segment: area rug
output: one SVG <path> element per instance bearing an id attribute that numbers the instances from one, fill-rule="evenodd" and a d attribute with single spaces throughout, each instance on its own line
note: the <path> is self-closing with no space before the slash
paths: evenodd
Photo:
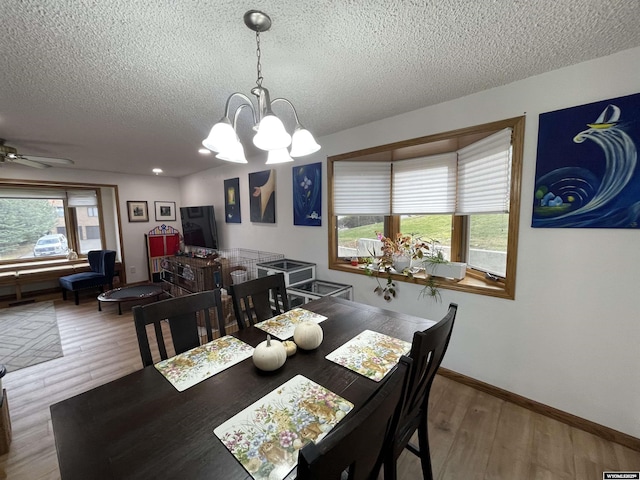
<path id="1" fill-rule="evenodd" d="M 0 364 L 4 364 L 9 372 L 54 359 L 63 356 L 55 310 L 53 302 L 37 302 L 32 304 L 0 309 Z"/>

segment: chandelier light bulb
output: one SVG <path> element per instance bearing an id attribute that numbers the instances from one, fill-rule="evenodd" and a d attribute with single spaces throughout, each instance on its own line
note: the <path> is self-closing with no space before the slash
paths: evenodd
<path id="1" fill-rule="evenodd" d="M 220 152 L 224 150 L 228 150 L 236 140 L 237 137 L 235 131 L 231 125 L 230 120 L 226 117 L 214 125 L 210 132 L 208 137 L 202 142 L 203 146 L 213 151 Z"/>
<path id="2" fill-rule="evenodd" d="M 283 163 L 291 162 L 295 161 L 291 157 L 286 147 L 281 149 L 273 150 L 268 151 L 268 158 L 266 163 L 267 165 Z"/>
<path id="3" fill-rule="evenodd" d="M 320 146 L 315 140 L 312 134 L 306 129 L 298 126 L 293 134 L 290 153 L 291 157 L 300 157 L 308 155 L 317 151 L 321 148 Z"/>
<path id="4" fill-rule="evenodd" d="M 253 141 L 254 145 L 260 149 L 268 151 L 286 148 L 291 144 L 291 137 L 286 131 L 281 121 L 274 115 L 266 115 L 260 122 L 257 134 L 254 136 Z"/>
<path id="5" fill-rule="evenodd" d="M 226 150 L 222 151 L 216 155 L 216 158 L 227 161 L 235 163 L 248 163 L 244 153 L 244 149 L 241 143 L 237 139 L 234 143 L 229 146 Z"/>

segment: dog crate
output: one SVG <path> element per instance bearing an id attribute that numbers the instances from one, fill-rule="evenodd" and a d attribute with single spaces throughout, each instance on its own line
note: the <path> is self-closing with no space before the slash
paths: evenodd
<path id="1" fill-rule="evenodd" d="M 257 277 L 264 277 L 268 275 L 284 272 L 285 280 L 285 285 L 288 287 L 298 285 L 315 279 L 315 270 L 316 264 L 302 261 L 287 259 L 284 258 L 273 261 L 257 263 Z"/>
<path id="2" fill-rule="evenodd" d="M 222 250 L 217 251 L 218 256 L 216 260 L 221 266 L 221 279 L 222 287 L 226 289 L 235 281 L 243 281 L 255 279 L 262 275 L 259 274 L 258 265 L 265 262 L 276 262 L 284 259 L 284 254 L 239 248 L 232 249 Z M 241 274 L 245 271 L 246 275 Z"/>
<path id="3" fill-rule="evenodd" d="M 301 306 L 313 300 L 321 298 L 325 296 L 331 296 L 351 300 L 353 299 L 353 287 L 350 285 L 318 280 L 313 280 L 299 285 L 288 287 L 287 290 L 290 306 L 292 308 Z"/>

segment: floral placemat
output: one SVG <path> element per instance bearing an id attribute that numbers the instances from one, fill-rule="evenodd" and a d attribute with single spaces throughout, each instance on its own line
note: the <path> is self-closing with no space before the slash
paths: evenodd
<path id="1" fill-rule="evenodd" d="M 243 360 L 253 355 L 253 347 L 232 336 L 227 335 L 158 363 L 154 365 L 166 379 L 179 391 L 183 391 Z"/>
<path id="2" fill-rule="evenodd" d="M 292 337 L 296 326 L 305 321 L 309 321 L 319 323 L 327 319 L 327 317 L 321 315 L 301 308 L 295 308 L 293 309 L 264 321 L 255 324 L 255 326 L 272 335 L 281 340 L 285 340 Z"/>
<path id="3" fill-rule="evenodd" d="M 325 358 L 365 376 L 375 381 L 380 381 L 398 362 L 401 356 L 410 352 L 411 343 L 369 330 L 365 330 L 343 345 L 329 354 Z"/>
<path id="4" fill-rule="evenodd" d="M 301 375 L 297 375 L 236 415 L 215 429 L 214 433 L 252 476 L 255 480 L 282 480 L 297 465 L 298 451 L 309 442 L 320 440 L 353 408 L 353 404 L 316 383 Z"/>

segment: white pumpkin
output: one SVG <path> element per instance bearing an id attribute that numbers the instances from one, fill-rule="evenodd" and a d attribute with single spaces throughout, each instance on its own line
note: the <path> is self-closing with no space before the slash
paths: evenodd
<path id="1" fill-rule="evenodd" d="M 280 341 L 271 339 L 270 335 L 267 335 L 267 340 L 262 342 L 254 349 L 253 358 L 254 365 L 259 369 L 265 371 L 273 371 L 281 367 L 285 363 L 287 356 L 285 348 Z"/>
<path id="2" fill-rule="evenodd" d="M 306 321 L 299 324 L 295 327 L 293 338 L 298 347 L 305 350 L 312 350 L 318 347 L 323 342 L 323 331 L 319 324 L 310 321 Z"/>

